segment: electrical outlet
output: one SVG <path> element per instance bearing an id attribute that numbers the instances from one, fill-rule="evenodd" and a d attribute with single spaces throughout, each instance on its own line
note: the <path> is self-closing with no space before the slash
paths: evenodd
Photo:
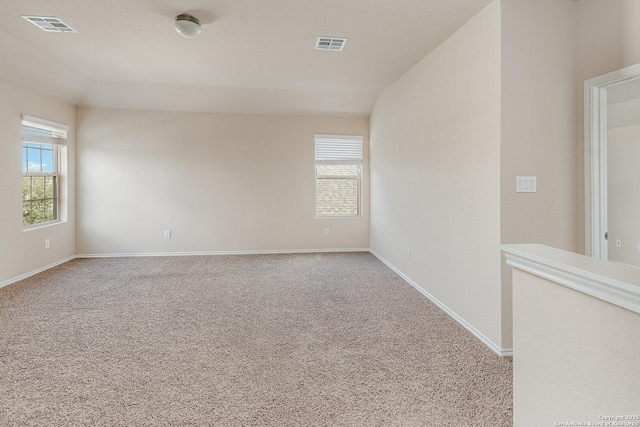
<path id="1" fill-rule="evenodd" d="M 324 236 L 328 236 L 330 235 L 330 231 L 329 228 L 325 228 L 323 234 L 324 232 Z"/>
<path id="2" fill-rule="evenodd" d="M 616 239 L 615 241 L 616 247 L 620 248 L 622 246 L 621 241 L 621 239 Z"/>
<path id="3" fill-rule="evenodd" d="M 45 246 L 44 244 L 45 249 L 49 249 L 50 247 L 50 239 L 45 239 Z"/>
<path id="4" fill-rule="evenodd" d="M 164 233 L 164 238 L 166 239 L 170 239 L 171 237 L 171 231 L 169 230 L 165 230 Z"/>

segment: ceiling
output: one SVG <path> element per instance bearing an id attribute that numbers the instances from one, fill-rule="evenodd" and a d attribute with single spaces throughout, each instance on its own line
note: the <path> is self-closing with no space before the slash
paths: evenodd
<path id="1" fill-rule="evenodd" d="M 131 0 L 4 0 L 0 20 L 1 79 L 13 84 L 46 92 L 81 106 L 178 111 L 347 116 L 368 116 L 380 92 L 441 43 L 492 0 Z M 20 15 L 56 16 L 79 32 L 75 33 L 47 33 L 25 20 Z M 180 13 L 190 13 L 203 23 L 202 33 L 198 39 L 183 39 L 173 28 L 173 20 Z M 349 38 L 343 52 L 314 50 L 317 36 Z"/>

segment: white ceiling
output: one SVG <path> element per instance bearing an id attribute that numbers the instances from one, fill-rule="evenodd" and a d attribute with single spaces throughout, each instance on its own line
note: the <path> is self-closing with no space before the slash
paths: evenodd
<path id="1" fill-rule="evenodd" d="M 123 0 L 3 0 L 0 22 L 0 79 L 21 86 L 41 90 L 83 106 L 111 108 L 243 113 L 365 116 L 369 114 L 378 94 L 488 4 L 491 0 Z M 179 13 L 191 13 L 203 23 L 202 35 L 196 39 L 181 38 L 173 28 L 173 20 Z M 23 19 L 21 15 L 57 16 L 79 33 L 48 33 Z M 317 36 L 346 37 L 348 41 L 343 52 L 314 50 Z"/>

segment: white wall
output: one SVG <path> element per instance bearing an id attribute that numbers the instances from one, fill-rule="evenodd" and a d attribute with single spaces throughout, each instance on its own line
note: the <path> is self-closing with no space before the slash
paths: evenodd
<path id="1" fill-rule="evenodd" d="M 636 0 L 581 0 L 577 2 L 578 12 L 578 32 L 576 97 L 580 107 L 583 107 L 584 81 L 640 62 L 640 28 L 638 24 L 640 17 L 640 3 Z M 584 204 L 585 175 L 584 162 L 584 112 L 581 108 L 576 111 L 576 130 L 579 143 L 576 159 L 578 174 L 578 190 L 581 204 Z M 585 209 L 579 212 L 577 220 L 580 228 L 584 230 L 585 218 Z M 580 234 L 581 238 L 587 235 L 587 243 L 590 247 L 590 232 Z M 580 250 L 586 246 L 583 239 L 579 244 Z M 590 227 L 590 218 L 588 214 L 586 220 Z"/>
<path id="2" fill-rule="evenodd" d="M 640 27 L 638 23 L 640 16 L 640 3 L 636 0 L 580 0 L 577 4 L 579 21 L 578 34 L 578 54 L 577 59 L 580 85 L 586 80 L 640 62 Z"/>
<path id="3" fill-rule="evenodd" d="M 519 427 L 560 425 L 555 422 L 595 423 L 604 421 L 597 416 L 639 415 L 640 389 L 640 365 L 637 358 L 640 353 L 640 315 L 636 313 L 525 272 L 514 269 L 514 425 Z M 602 270 L 610 274 L 624 266 L 604 266 Z M 620 419 L 618 423 L 639 421 Z M 570 265 L 574 272 L 581 265 Z"/>
<path id="4" fill-rule="evenodd" d="M 575 98 L 576 56 L 577 2 L 569 0 L 502 0 L 502 84 L 501 184 L 501 239 L 503 243 L 539 243 L 572 251 L 581 250 L 579 243 L 582 232 L 577 219 L 584 207 L 581 203 L 576 159 L 582 142 L 577 140 L 575 125 L 576 111 L 582 111 Z M 503 261 L 502 268 L 503 302 L 503 318 L 511 318 L 511 271 Z M 517 175 L 537 176 L 537 193 L 515 193 Z M 503 339 L 508 340 L 511 335 L 510 325 L 505 325 Z"/>
<path id="5" fill-rule="evenodd" d="M 371 249 L 456 314 L 498 348 L 502 348 L 500 261 L 500 3 L 494 2 L 472 19 L 436 49 L 385 90 L 378 99 L 370 118 L 371 142 Z M 406 248 L 411 250 L 411 261 L 405 258 Z"/>
<path id="6" fill-rule="evenodd" d="M 75 255 L 75 106 L 46 95 L 23 89 L 0 81 L 0 183 L 0 270 L 0 285 L 6 282 L 56 263 Z M 26 114 L 71 126 L 68 138 L 66 172 L 62 177 L 61 197 L 66 205 L 65 222 L 40 228 L 24 231 L 22 220 L 22 163 L 21 140 L 21 114 Z M 50 249 L 45 249 L 44 244 L 45 239 L 50 239 Z"/>
<path id="7" fill-rule="evenodd" d="M 341 118 L 135 111 L 81 108 L 78 112 L 78 254 L 84 254 L 288 250 L 369 248 L 368 183 L 368 160 L 364 163 L 363 190 L 363 217 L 355 219 L 315 219 L 314 133 L 364 135 L 364 158 L 368 159 L 368 118 Z M 163 239 L 163 230 L 172 230 L 172 239 Z M 330 236 L 323 236 L 323 228 L 330 228 Z"/>
<path id="8" fill-rule="evenodd" d="M 638 165 L 640 161 L 640 126 L 628 126 L 613 129 L 609 129 L 607 141 L 608 215 L 607 214 L 609 236 L 608 245 L 608 254 L 610 260 L 640 267 L 640 252 L 638 248 L 640 241 L 640 169 Z M 621 239 L 622 247 L 616 247 L 616 239 Z"/>
<path id="9" fill-rule="evenodd" d="M 579 143 L 575 133 L 575 115 L 578 108 L 575 98 L 576 1 L 568 0 L 502 0 L 502 142 L 501 151 L 502 189 L 502 241 L 510 243 L 534 242 L 569 250 L 576 250 L 576 236 L 579 231 L 574 221 L 580 208 L 577 203 L 575 157 Z M 538 188 L 536 193 L 515 193 L 516 175 L 536 175 Z"/>

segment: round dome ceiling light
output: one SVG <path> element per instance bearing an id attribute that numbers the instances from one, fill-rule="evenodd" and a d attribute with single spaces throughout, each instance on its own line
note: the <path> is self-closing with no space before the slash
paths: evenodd
<path id="1" fill-rule="evenodd" d="M 184 37 L 187 38 L 196 38 L 201 32 L 201 26 L 197 18 L 187 14 L 181 14 L 176 17 L 174 24 L 176 31 Z"/>

